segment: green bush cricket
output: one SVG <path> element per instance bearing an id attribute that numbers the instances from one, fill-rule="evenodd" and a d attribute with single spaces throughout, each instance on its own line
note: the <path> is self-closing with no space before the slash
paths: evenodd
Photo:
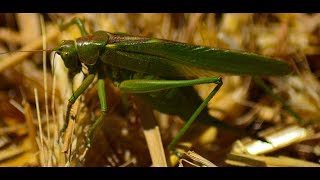
<path id="1" fill-rule="evenodd" d="M 107 112 L 106 96 L 104 89 L 104 79 L 108 78 L 115 82 L 123 92 L 132 94 L 147 102 L 154 108 L 161 112 L 178 116 L 187 121 L 176 137 L 169 145 L 169 149 L 173 150 L 179 140 L 190 126 L 196 120 L 202 123 L 243 133 L 241 131 L 218 120 L 212 117 L 206 112 L 208 103 L 221 87 L 223 83 L 220 75 L 226 74 L 235 75 L 266 76 L 277 76 L 289 74 L 291 71 L 289 64 L 283 61 L 252 53 L 220 49 L 194 45 L 166 40 L 129 35 L 122 33 L 112 33 L 104 31 L 97 31 L 90 36 L 85 29 L 83 23 L 80 19 L 74 19 L 68 23 L 63 25 L 62 29 L 74 24 L 78 26 L 82 35 L 83 36 L 75 40 L 65 40 L 53 50 L 61 56 L 71 75 L 75 75 L 81 71 L 82 66 L 86 66 L 89 72 L 81 85 L 73 94 L 69 101 L 66 118 L 69 119 L 71 106 L 75 101 L 88 87 L 93 81 L 95 76 L 98 75 L 98 93 L 101 105 L 101 115 L 98 117 L 90 128 L 87 137 L 87 145 L 90 146 L 90 142 L 94 131 L 104 118 Z M 216 86 L 212 91 L 203 101 L 192 87 L 197 84 L 206 84 L 215 82 Z"/>

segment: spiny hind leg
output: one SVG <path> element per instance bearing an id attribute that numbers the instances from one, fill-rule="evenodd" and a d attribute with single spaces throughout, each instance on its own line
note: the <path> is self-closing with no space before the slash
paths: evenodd
<path id="1" fill-rule="evenodd" d="M 170 150 L 173 150 L 180 139 L 195 120 L 200 114 L 205 107 L 206 107 L 208 103 L 218 91 L 222 85 L 223 83 L 221 77 L 209 77 L 207 78 L 203 78 L 191 80 L 149 80 L 145 79 L 137 80 L 131 80 L 123 81 L 120 85 L 120 89 L 126 92 L 133 93 L 145 93 L 163 90 L 167 89 L 183 87 L 188 86 L 192 86 L 198 84 L 202 84 L 213 83 L 217 84 L 217 85 L 208 96 L 201 104 L 192 115 L 184 126 L 170 144 L 169 147 Z M 219 125 L 221 124 L 216 124 Z"/>
<path id="2" fill-rule="evenodd" d="M 222 79 L 220 78 L 216 79 L 214 76 L 212 83 L 218 84 L 217 85 L 206 98 L 201 104 L 195 111 L 189 119 L 181 129 L 178 133 L 176 137 L 172 140 L 168 147 L 170 149 L 168 150 L 174 151 L 176 145 L 179 141 L 192 124 L 200 114 L 204 108 L 208 105 L 209 102 L 219 90 L 223 84 Z"/>

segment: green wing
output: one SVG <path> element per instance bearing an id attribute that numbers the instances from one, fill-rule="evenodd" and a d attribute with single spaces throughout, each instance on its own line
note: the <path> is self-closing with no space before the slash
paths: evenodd
<path id="1" fill-rule="evenodd" d="M 260 76 L 279 75 L 284 75 L 291 72 L 290 67 L 288 63 L 272 58 L 251 53 L 198 46 L 160 39 L 154 39 L 116 34 L 110 34 L 111 36 L 109 41 L 106 47 L 106 51 L 102 54 L 101 59 L 106 63 L 114 65 L 123 68 L 135 71 L 158 75 L 165 77 L 174 77 L 211 76 L 224 74 L 239 75 L 256 75 Z"/>

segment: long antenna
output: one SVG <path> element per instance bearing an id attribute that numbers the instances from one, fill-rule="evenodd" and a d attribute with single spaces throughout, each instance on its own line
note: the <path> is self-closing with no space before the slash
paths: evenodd
<path id="1" fill-rule="evenodd" d="M 12 53 L 13 52 L 15 51 L 9 51 L 11 52 L 12 54 L 4 59 L 1 58 L 0 65 L 0 72 L 1 72 L 12 66 L 13 66 L 26 59 L 26 57 L 30 55 L 33 52 L 50 51 L 54 51 L 52 50 L 35 50 L 33 49 L 38 49 L 42 47 L 42 38 L 38 38 L 34 40 L 22 47 L 21 46 L 21 50 L 18 50 L 16 51 L 20 53 Z M 50 41 L 55 39 L 58 37 L 59 33 L 58 29 L 54 28 L 47 33 L 47 41 Z M 10 52 L 5 52 L 8 53 Z M 1 53 L 4 54 L 6 53 Z"/>
<path id="2" fill-rule="evenodd" d="M 49 51 L 53 51 L 53 49 L 48 49 L 44 50 L 18 50 L 3 52 L 1 52 L 0 55 L 3 54 L 8 54 L 16 52 L 38 52 Z"/>

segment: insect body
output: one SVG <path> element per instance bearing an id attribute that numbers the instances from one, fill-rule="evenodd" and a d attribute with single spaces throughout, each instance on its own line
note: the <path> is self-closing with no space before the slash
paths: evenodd
<path id="1" fill-rule="evenodd" d="M 164 113 L 177 115 L 188 121 L 179 134 L 169 146 L 171 150 L 196 118 L 199 122 L 229 129 L 235 129 L 223 123 L 208 115 L 206 107 L 209 101 L 216 93 L 222 85 L 222 80 L 219 76 L 223 74 L 240 75 L 265 76 L 274 75 L 284 75 L 291 72 L 289 65 L 285 62 L 251 53 L 218 49 L 159 39 L 133 36 L 121 33 L 113 33 L 102 31 L 98 31 L 89 36 L 79 19 L 75 19 L 69 23 L 65 27 L 73 24 L 77 24 L 83 36 L 75 40 L 67 40 L 62 42 L 58 47 L 54 49 L 62 58 L 65 65 L 73 75 L 81 71 L 82 65 L 86 65 L 89 72 L 83 83 L 73 94 L 69 101 L 67 113 L 67 118 L 69 117 L 70 107 L 92 82 L 96 74 L 98 75 L 98 91 L 102 112 L 100 116 L 91 127 L 88 134 L 87 139 L 89 143 L 94 130 L 101 121 L 105 115 L 107 110 L 105 93 L 104 92 L 104 79 L 107 77 L 118 83 L 121 90 L 125 92 L 134 94 L 149 103 L 156 109 Z M 214 83 L 218 84 L 203 102 L 191 85 L 202 84 L 205 83 Z"/>

